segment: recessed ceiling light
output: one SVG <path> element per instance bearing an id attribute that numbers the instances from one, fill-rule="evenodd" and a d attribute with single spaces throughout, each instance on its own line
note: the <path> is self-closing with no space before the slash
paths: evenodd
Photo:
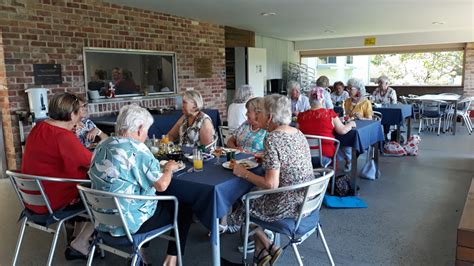
<path id="1" fill-rule="evenodd" d="M 336 31 L 331 29 L 327 29 L 323 31 L 326 33 L 335 33 Z"/>
<path id="2" fill-rule="evenodd" d="M 259 14 L 262 16 L 273 16 L 277 14 L 274 12 L 263 12 Z"/>
<path id="3" fill-rule="evenodd" d="M 432 24 L 435 25 L 443 25 L 446 23 L 442 21 L 433 21 Z"/>

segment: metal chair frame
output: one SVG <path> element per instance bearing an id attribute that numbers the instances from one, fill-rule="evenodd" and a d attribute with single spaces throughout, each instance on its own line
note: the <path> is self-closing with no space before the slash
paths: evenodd
<path id="1" fill-rule="evenodd" d="M 173 201 L 175 206 L 172 226 L 171 224 L 164 230 L 147 237 L 142 241 L 132 253 L 128 253 L 122 250 L 105 244 L 101 242 L 93 244 L 89 253 L 87 264 L 88 266 L 92 265 L 96 246 L 103 250 L 107 251 L 119 256 L 132 259 L 131 265 L 136 265 L 140 248 L 146 243 L 158 237 L 175 241 L 177 248 L 178 265 L 182 266 L 182 260 L 179 237 L 178 226 L 177 222 L 178 216 L 178 199 L 174 196 L 156 196 L 132 195 L 116 193 L 101 191 L 78 185 L 78 189 L 87 211 L 96 229 L 99 224 L 107 224 L 122 227 L 131 246 L 134 242 L 131 233 L 128 227 L 123 213 L 120 207 L 119 199 L 129 199 L 147 201 Z M 174 229 L 175 237 L 162 235 Z"/>
<path id="2" fill-rule="evenodd" d="M 473 100 L 473 97 L 468 97 L 458 102 L 458 103 L 456 107 L 457 109 L 457 117 L 461 117 L 463 120 L 464 124 L 465 124 L 469 134 L 471 135 L 473 128 L 472 122 L 470 116 L 469 118 L 470 107 Z M 454 116 L 454 106 L 447 111 L 446 122 L 447 124 L 446 128 L 448 129 L 453 127 L 451 126 L 456 126 L 456 124 L 452 125 L 450 124 L 453 122 Z"/>
<path id="3" fill-rule="evenodd" d="M 223 147 L 227 147 L 227 141 L 230 139 L 232 131 L 228 126 L 219 126 L 219 137 L 221 141 L 221 143 Z"/>
<path id="4" fill-rule="evenodd" d="M 57 225 L 55 229 L 50 228 L 49 225 L 46 226 L 33 221 L 26 216 L 23 218 L 13 258 L 12 265 L 16 265 L 21 245 L 27 225 L 28 226 L 54 235 L 47 261 L 47 266 L 52 265 L 52 261 L 54 256 L 55 250 L 59 237 L 59 232 L 62 228 L 63 230 L 66 241 L 66 230 L 64 224 L 67 220 L 86 213 L 85 209 L 61 219 L 55 216 L 58 214 L 52 210 L 51 205 L 41 182 L 44 181 L 83 184 L 90 183 L 90 180 L 76 179 L 67 178 L 51 177 L 24 174 L 8 170 L 7 169 L 6 174 L 8 176 L 24 210 L 27 209 L 25 203 L 31 205 L 47 207 L 48 213 L 44 215 L 51 215 Z M 31 192 L 35 192 L 40 194 L 26 193 L 24 190 Z"/>
<path id="5" fill-rule="evenodd" d="M 314 173 L 321 176 L 307 182 L 299 184 L 275 189 L 261 190 L 248 193 L 242 197 L 245 203 L 245 211 L 244 240 L 243 249 L 247 251 L 250 221 L 250 201 L 254 200 L 264 195 L 269 195 L 271 194 L 303 189 L 305 191 L 304 196 L 296 221 L 294 232 L 297 232 L 302 219 L 314 211 L 319 211 L 324 197 L 329 180 L 334 174 L 334 170 L 326 168 L 321 168 L 319 169 L 314 169 Z M 311 230 L 300 236 L 294 236 L 298 238 L 291 236 L 287 236 L 290 241 L 289 245 L 291 245 L 298 261 L 299 265 L 303 265 L 303 263 L 297 247 L 299 245 L 317 230 L 319 234 L 331 265 L 335 265 L 326 241 L 321 227 L 318 220 L 318 224 Z M 245 263 L 247 259 L 247 252 L 243 252 L 243 262 Z M 279 232 L 275 232 L 275 238 L 279 238 Z"/>
<path id="6" fill-rule="evenodd" d="M 441 110 L 441 104 L 445 104 L 447 103 L 443 101 L 429 100 L 423 100 L 422 102 L 421 100 L 420 111 L 420 115 L 419 134 L 420 134 L 423 128 L 423 121 L 426 121 L 430 123 L 427 125 L 432 125 L 435 120 L 438 120 L 438 129 L 437 134 L 439 137 L 441 127 L 441 123 L 444 116 L 443 112 Z M 430 112 L 437 113 L 436 117 L 432 115 L 427 116 L 425 112 Z"/>

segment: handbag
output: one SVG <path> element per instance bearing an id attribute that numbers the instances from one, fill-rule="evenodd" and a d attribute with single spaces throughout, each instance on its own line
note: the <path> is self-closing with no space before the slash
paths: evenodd
<path id="1" fill-rule="evenodd" d="M 374 180 L 377 178 L 377 171 L 378 171 L 374 160 L 371 155 L 372 155 L 372 149 L 369 148 L 369 150 L 367 154 L 367 159 L 365 164 L 362 168 L 360 173 L 360 177 L 365 179 Z"/>

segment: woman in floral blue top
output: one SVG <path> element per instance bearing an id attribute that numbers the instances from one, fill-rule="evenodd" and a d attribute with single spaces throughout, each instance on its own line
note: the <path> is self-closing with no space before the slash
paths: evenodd
<path id="1" fill-rule="evenodd" d="M 227 141 L 227 146 L 231 148 L 238 148 L 255 153 L 263 152 L 264 148 L 263 142 L 267 133 L 267 131 L 258 127 L 257 119 L 257 115 L 259 111 L 258 107 L 263 98 L 261 97 L 257 97 L 249 100 L 246 104 L 247 112 L 246 114 L 248 119 L 236 129 L 233 133 L 231 138 Z"/>

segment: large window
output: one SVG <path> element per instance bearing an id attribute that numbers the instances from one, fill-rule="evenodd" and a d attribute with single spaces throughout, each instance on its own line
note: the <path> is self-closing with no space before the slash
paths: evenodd
<path id="1" fill-rule="evenodd" d="M 435 52 L 409 53 L 375 54 L 371 55 L 334 56 L 320 57 L 303 57 L 301 62 L 316 70 L 316 76 L 327 75 L 331 81 L 341 81 L 346 82 L 349 78 L 354 77 L 360 78 L 365 81 L 367 85 L 374 85 L 378 77 L 385 74 L 389 79 L 391 85 L 422 86 L 458 86 L 462 85 L 463 64 L 463 51 L 437 51 Z M 329 64 L 329 58 L 334 66 L 329 68 L 323 65 Z"/>

